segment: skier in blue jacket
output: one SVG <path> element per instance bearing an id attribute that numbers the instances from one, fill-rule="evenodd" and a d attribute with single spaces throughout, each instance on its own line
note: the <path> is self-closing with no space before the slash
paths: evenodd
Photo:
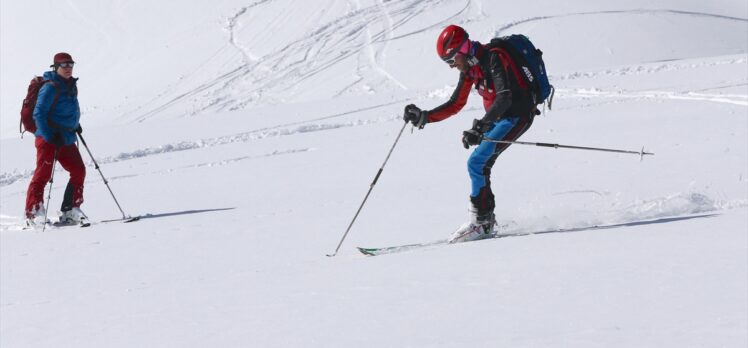
<path id="1" fill-rule="evenodd" d="M 52 174 L 55 160 L 63 167 L 71 175 L 65 191 L 60 213 L 60 221 L 67 223 L 79 223 L 86 219 L 80 207 L 83 202 L 83 187 L 86 170 L 76 143 L 77 139 L 76 133 L 83 132 L 80 123 L 80 111 L 78 99 L 77 78 L 72 77 L 73 69 L 75 63 L 69 53 L 58 53 L 53 57 L 52 71 L 44 72 L 44 79 L 49 81 L 42 86 L 39 92 L 33 116 L 37 129 L 35 135 L 35 144 L 37 151 L 36 169 L 28 189 L 25 210 L 27 225 L 43 223 L 46 215 L 43 199 L 44 189 Z"/>

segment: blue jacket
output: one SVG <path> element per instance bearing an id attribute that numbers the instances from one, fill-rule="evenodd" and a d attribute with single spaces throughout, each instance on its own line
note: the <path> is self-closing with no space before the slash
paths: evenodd
<path id="1" fill-rule="evenodd" d="M 51 143 L 53 134 L 58 132 L 62 134 L 65 145 L 74 144 L 77 140 L 75 129 L 79 126 L 80 114 L 79 103 L 77 97 L 77 78 L 72 78 L 66 83 L 55 71 L 46 71 L 43 76 L 45 80 L 50 80 L 54 83 L 45 83 L 40 89 L 33 115 L 37 128 L 35 135 L 43 137 L 46 142 Z M 56 92 L 60 94 L 54 107 L 54 111 L 49 114 Z"/>

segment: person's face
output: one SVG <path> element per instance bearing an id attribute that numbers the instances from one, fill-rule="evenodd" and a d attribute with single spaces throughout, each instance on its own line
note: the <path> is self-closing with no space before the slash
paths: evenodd
<path id="1" fill-rule="evenodd" d="M 469 66 L 467 62 L 467 56 L 463 54 L 459 53 L 457 53 L 454 58 L 453 64 L 449 64 L 451 68 L 456 68 L 461 72 L 465 73 L 469 70 Z"/>
<path id="2" fill-rule="evenodd" d="M 72 62 L 64 62 L 59 64 L 56 70 L 57 74 L 66 79 L 72 77 L 74 63 Z"/>

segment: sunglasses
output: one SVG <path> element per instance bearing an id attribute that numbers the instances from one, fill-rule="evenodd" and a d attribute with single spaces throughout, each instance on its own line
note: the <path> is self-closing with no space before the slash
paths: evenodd
<path id="1" fill-rule="evenodd" d="M 58 67 L 67 68 L 73 68 L 75 63 L 73 62 L 63 62 L 58 64 Z"/>
<path id="2" fill-rule="evenodd" d="M 455 65 L 455 61 L 457 56 L 461 54 L 460 53 L 456 53 L 456 54 L 449 58 L 447 58 L 443 59 L 444 62 L 451 66 L 453 66 Z"/>

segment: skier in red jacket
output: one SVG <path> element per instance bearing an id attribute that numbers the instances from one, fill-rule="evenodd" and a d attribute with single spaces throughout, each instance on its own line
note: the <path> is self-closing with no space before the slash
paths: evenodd
<path id="1" fill-rule="evenodd" d="M 482 139 L 514 141 L 529 129 L 537 112 L 537 108 L 528 92 L 520 87 L 520 83 L 515 75 L 507 72 L 506 59 L 477 41 L 470 41 L 467 32 L 459 26 L 451 25 L 443 30 L 437 39 L 437 52 L 440 58 L 452 68 L 457 68 L 460 72 L 458 83 L 450 99 L 445 103 L 431 110 L 423 110 L 412 104 L 405 107 L 404 120 L 422 129 L 427 124 L 441 121 L 457 113 L 464 107 L 473 86 L 483 98 L 485 114 L 481 119 L 474 120 L 472 128 L 463 132 L 462 144 L 468 149 L 471 145 L 478 145 L 468 160 L 468 170 L 473 188 L 470 197 L 470 222 L 459 229 L 449 238 L 453 242 L 481 239 L 492 234 L 496 223 L 494 211 L 495 199 L 491 187 L 490 176 L 493 165 L 498 157 L 510 145 L 486 141 Z"/>

